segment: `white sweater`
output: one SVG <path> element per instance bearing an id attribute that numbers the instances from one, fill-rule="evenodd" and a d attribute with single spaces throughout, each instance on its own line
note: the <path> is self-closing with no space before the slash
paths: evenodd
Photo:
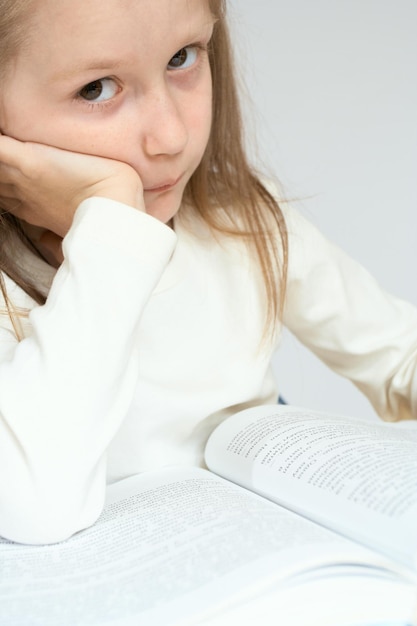
<path id="1" fill-rule="evenodd" d="M 82 203 L 64 243 L 64 262 L 54 277 L 51 268 L 26 252 L 25 263 L 29 262 L 41 285 L 53 281 L 46 304 L 39 307 L 6 276 L 8 291 L 15 306 L 32 310 L 24 325 L 25 339 L 18 343 L 6 314 L 0 317 L 0 535 L 17 541 L 41 544 L 60 540 L 93 523 L 102 509 L 106 483 L 152 468 L 173 464 L 203 465 L 203 447 L 214 425 L 238 409 L 257 403 L 276 403 L 278 389 L 270 368 L 271 355 L 279 343 L 281 329 L 278 324 L 275 340 L 261 343 L 265 319 L 264 291 L 258 270 L 253 268 L 244 246 L 238 239 L 214 238 L 200 221 L 191 233 L 177 218 L 173 230 L 148 215 L 110 200 L 95 197 Z M 290 255 L 285 325 L 336 371 L 349 378 L 365 392 L 383 419 L 417 418 L 417 310 L 383 292 L 363 269 L 332 245 L 295 211 L 286 209 Z"/>

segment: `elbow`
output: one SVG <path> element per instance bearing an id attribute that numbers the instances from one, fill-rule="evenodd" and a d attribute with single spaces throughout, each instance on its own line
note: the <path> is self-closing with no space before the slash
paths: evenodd
<path id="1" fill-rule="evenodd" d="M 46 515 L 35 515 L 31 511 L 23 515 L 18 514 L 5 516 L 6 520 L 2 518 L 0 525 L 0 536 L 7 540 L 17 543 L 32 545 L 42 545 L 55 544 L 66 540 L 79 531 L 84 529 L 94 524 L 98 516 L 93 516 L 90 520 L 86 519 L 73 518 L 69 518 L 62 519 L 61 515 L 55 515 L 51 512 Z"/>
<path id="2" fill-rule="evenodd" d="M 25 494 L 15 491 L 5 497 L 0 496 L 0 536 L 10 541 L 23 544 L 40 545 L 52 544 L 62 542 L 78 532 L 93 525 L 102 511 L 104 500 L 104 488 L 95 498 L 71 497 L 67 490 L 63 487 L 58 494 L 42 494 L 42 498 L 36 495 L 38 491 L 34 488 Z"/>

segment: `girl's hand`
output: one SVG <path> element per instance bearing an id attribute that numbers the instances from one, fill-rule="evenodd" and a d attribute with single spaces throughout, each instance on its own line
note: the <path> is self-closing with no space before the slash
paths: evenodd
<path id="1" fill-rule="evenodd" d="M 31 224 L 42 227 L 61 237 L 65 236 L 71 225 L 75 211 L 82 201 L 93 196 L 100 196 L 122 202 L 145 212 L 142 183 L 137 173 L 127 164 L 100 157 L 71 152 L 37 143 L 26 143 L 1 135 L 0 140 L 0 207 Z"/>

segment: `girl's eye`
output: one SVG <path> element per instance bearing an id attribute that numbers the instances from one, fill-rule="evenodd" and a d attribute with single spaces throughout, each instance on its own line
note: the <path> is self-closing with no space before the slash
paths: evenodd
<path id="1" fill-rule="evenodd" d="M 110 99 L 115 96 L 118 90 L 118 87 L 114 80 L 109 78 L 104 78 L 92 82 L 84 86 L 79 92 L 79 97 L 90 102 L 102 102 Z"/>
<path id="2" fill-rule="evenodd" d="M 198 50 L 197 46 L 190 46 L 181 49 L 173 56 L 168 64 L 169 70 L 186 69 L 192 66 L 196 62 L 198 55 Z"/>

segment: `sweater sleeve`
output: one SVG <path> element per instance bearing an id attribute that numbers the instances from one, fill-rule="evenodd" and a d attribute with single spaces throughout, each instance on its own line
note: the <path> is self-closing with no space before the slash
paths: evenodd
<path id="1" fill-rule="evenodd" d="M 82 203 L 76 213 L 74 222 L 63 243 L 64 261 L 53 281 L 46 304 L 32 308 L 29 317 L 31 333 L 18 343 L 5 323 L 0 329 L 0 535 L 15 541 L 26 543 L 46 543 L 57 542 L 94 523 L 101 511 L 104 499 L 106 449 L 117 431 L 129 407 L 136 382 L 138 364 L 134 338 L 142 311 L 169 261 L 177 238 L 172 230 L 157 220 L 122 204 L 101 198 L 92 198 Z"/>
<path id="2" fill-rule="evenodd" d="M 351 380 L 369 399 L 377 412 L 383 419 L 392 421 L 417 418 L 417 309 L 410 304 L 386 293 L 365 269 L 328 241 L 309 223 L 291 208 L 286 216 L 289 234 L 289 267 L 287 299 L 284 323 L 299 339 L 333 370 Z"/>

